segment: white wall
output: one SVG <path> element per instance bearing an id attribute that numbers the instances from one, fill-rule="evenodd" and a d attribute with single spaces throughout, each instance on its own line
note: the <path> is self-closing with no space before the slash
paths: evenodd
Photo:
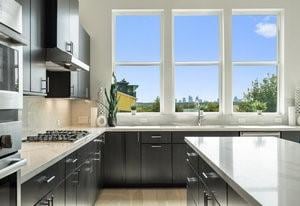
<path id="1" fill-rule="evenodd" d="M 164 73 L 170 77 L 172 73 L 172 68 L 171 59 L 172 55 L 171 50 L 171 13 L 172 9 L 224 9 L 224 18 L 230 18 L 231 9 L 263 9 L 268 9 L 279 8 L 285 10 L 285 40 L 285 52 L 284 56 L 285 60 L 284 81 L 284 98 L 285 106 L 290 105 L 294 97 L 294 90 L 296 85 L 300 83 L 300 65 L 298 65 L 300 55 L 299 51 L 300 45 L 300 11 L 300 1 L 294 0 L 150 0 L 80 0 L 80 18 L 82 23 L 89 32 L 91 36 L 91 88 L 92 98 L 96 99 L 96 92 L 99 85 L 106 87 L 110 85 L 112 68 L 112 27 L 111 23 L 112 15 L 112 9 L 164 9 L 165 13 L 164 58 L 165 60 Z M 165 91 L 170 90 L 172 80 L 168 79 L 164 84 Z M 165 101 L 165 104 L 172 104 L 171 97 Z"/>

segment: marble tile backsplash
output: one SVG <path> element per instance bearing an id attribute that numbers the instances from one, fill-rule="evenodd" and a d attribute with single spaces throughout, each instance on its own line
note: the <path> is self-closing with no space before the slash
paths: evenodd
<path id="1" fill-rule="evenodd" d="M 71 126 L 72 124 L 71 117 L 72 115 L 71 100 L 63 99 L 49 99 L 42 97 L 29 97 L 25 96 L 24 98 L 23 109 L 22 114 L 23 128 L 24 135 L 29 135 L 34 134 L 38 131 L 42 131 L 46 129 L 58 129 L 56 128 Z"/>

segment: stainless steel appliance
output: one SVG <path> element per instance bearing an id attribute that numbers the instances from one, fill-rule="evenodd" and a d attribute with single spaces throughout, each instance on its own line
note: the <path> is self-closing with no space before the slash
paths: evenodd
<path id="1" fill-rule="evenodd" d="M 79 140 L 90 133 L 86 132 L 88 131 L 72 130 L 54 130 L 52 131 L 46 131 L 45 133 L 41 133 L 36 136 L 28 136 L 27 139 L 28 142 L 50 142 L 48 141 L 55 142 L 75 142 Z"/>
<path id="2" fill-rule="evenodd" d="M 0 0 L 0 205 L 11 206 L 20 206 L 20 170 L 22 166 L 26 164 L 26 160 L 20 158 L 20 154 L 17 151 L 21 149 L 22 123 L 19 119 L 23 103 L 23 96 L 22 92 L 23 88 L 22 79 L 22 45 L 26 44 L 26 42 L 22 37 L 22 6 L 13 0 Z"/>

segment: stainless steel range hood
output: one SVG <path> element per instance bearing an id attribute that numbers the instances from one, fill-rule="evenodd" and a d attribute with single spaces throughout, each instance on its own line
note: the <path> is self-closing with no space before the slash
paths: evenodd
<path id="1" fill-rule="evenodd" d="M 5 41 L 5 42 L 20 45 L 27 45 L 28 41 L 21 35 L 22 31 L 22 7 L 20 4 L 13 0 L 0 0 L 0 40 Z"/>
<path id="2" fill-rule="evenodd" d="M 46 65 L 47 69 L 52 70 L 65 70 L 63 71 L 70 70 L 75 70 L 82 69 L 88 71 L 89 71 L 89 65 L 88 65 L 76 58 L 70 53 L 60 50 L 62 49 L 56 48 L 47 48 L 46 53 Z"/>

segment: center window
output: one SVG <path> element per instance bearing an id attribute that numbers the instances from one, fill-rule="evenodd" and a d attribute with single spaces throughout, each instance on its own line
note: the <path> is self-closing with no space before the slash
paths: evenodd
<path id="1" fill-rule="evenodd" d="M 221 48 L 220 14 L 218 12 L 204 13 L 180 13 L 174 12 L 174 49 L 173 54 L 175 74 L 175 108 L 176 112 L 196 112 L 198 108 L 207 112 L 219 112 L 220 108 L 220 81 L 222 57 Z"/>

